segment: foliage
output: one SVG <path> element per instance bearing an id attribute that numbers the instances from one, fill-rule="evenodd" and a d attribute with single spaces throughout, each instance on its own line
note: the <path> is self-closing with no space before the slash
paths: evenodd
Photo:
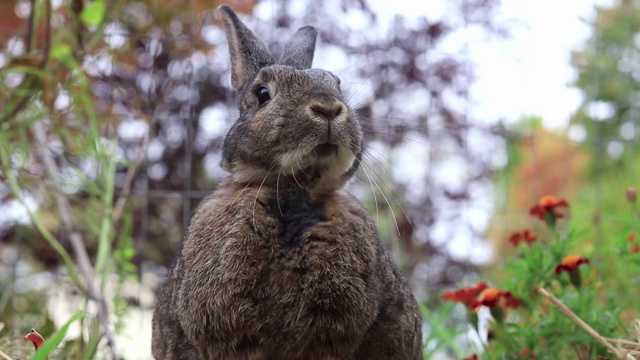
<path id="1" fill-rule="evenodd" d="M 50 258 L 62 259 L 66 271 L 56 276 L 59 284 L 70 282 L 85 299 L 85 309 L 96 308 L 95 315 L 102 325 L 102 333 L 91 331 L 91 321 L 81 322 L 88 343 L 80 345 L 81 352 L 78 356 L 90 358 L 100 337 L 104 337 L 114 359 L 119 358 L 109 308 L 111 303 L 121 298 L 119 293 L 107 293 L 106 288 L 113 285 L 114 273 L 116 288 L 131 276 L 131 244 L 126 242 L 127 228 L 119 229 L 120 241 L 116 241 L 116 229 L 127 216 L 123 216 L 124 196 L 114 200 L 116 168 L 129 163 L 117 153 L 117 141 L 108 137 L 109 130 L 95 112 L 96 105 L 91 96 L 92 78 L 83 66 L 84 51 L 91 51 L 91 45 L 81 46 L 73 40 L 75 35 L 85 36 L 90 45 L 102 36 L 105 15 L 104 3 L 97 1 L 83 9 L 74 9 L 69 13 L 53 12 L 51 1 L 30 2 L 29 22 L 24 39 L 24 54 L 12 57 L 0 73 L 4 86 L 0 92 L 5 94 L 0 135 L 0 171 L 3 181 L 3 200 L 20 204 L 27 213 L 28 221 L 34 228 L 26 245 L 36 257 L 40 251 Z M 44 324 L 41 320 L 25 324 L 20 317 L 4 317 L 6 329 L 13 333 Z M 66 323 L 43 348 L 46 353 L 61 342 L 70 323 Z M 26 291 L 6 284 L 11 290 L 5 296 L 17 297 Z M 5 302 L 0 312 L 6 315 L 11 309 L 12 302 Z M 44 306 L 40 306 L 40 319 L 47 319 Z M 78 34 L 76 26 L 93 28 Z M 36 263 L 31 272 L 41 271 L 41 265 Z M 81 337 L 75 341 L 83 344 L 86 340 Z M 68 22 L 57 22 L 68 16 Z M 119 316 L 126 310 L 120 307 Z"/>
<path id="2" fill-rule="evenodd" d="M 584 101 L 571 120 L 570 133 L 584 134 L 576 137 L 591 154 L 588 171 L 590 181 L 586 183 L 579 199 L 581 209 L 593 209 L 594 216 L 610 214 L 623 205 L 616 191 L 637 183 L 640 172 L 640 111 L 637 94 L 640 89 L 640 49 L 638 45 L 638 34 L 640 30 L 640 8 L 637 2 L 630 0 L 618 0 L 607 6 L 596 6 L 594 17 L 587 21 L 593 30 L 593 35 L 582 49 L 574 51 L 572 55 L 572 63 L 578 74 L 574 85 L 584 94 Z M 603 232 L 609 231 L 605 224 Z"/>
<path id="3" fill-rule="evenodd" d="M 637 34 L 640 30 L 640 10 L 637 3 L 631 0 L 620 0 L 607 7 L 596 7 L 595 18 L 589 22 L 594 30 L 594 34 L 582 50 L 574 51 L 572 59 L 573 64 L 578 71 L 578 76 L 575 85 L 585 93 L 585 100 L 572 121 L 574 125 L 586 128 L 586 141 L 599 146 L 590 146 L 594 153 L 594 160 L 601 161 L 595 166 L 619 168 L 634 161 L 634 154 L 638 154 L 637 141 L 639 139 L 638 122 L 640 115 L 636 93 L 640 88 L 639 66 L 640 52 L 637 45 Z"/>
<path id="4" fill-rule="evenodd" d="M 585 233 L 576 229 L 568 224 L 568 202 L 545 196 L 530 211 L 532 216 L 545 223 L 550 232 L 536 237 L 519 232 L 509 239 L 518 252 L 507 259 L 504 266 L 492 272 L 493 286 L 484 285 L 443 294 L 445 299 L 465 304 L 473 326 L 480 336 L 486 330 L 490 335 L 485 340 L 477 358 L 497 359 L 514 358 L 543 358 L 614 359 L 623 355 L 616 338 L 627 339 L 631 337 L 628 329 L 640 310 L 634 293 L 621 290 L 636 288 L 640 280 L 640 246 L 636 237 L 640 230 L 636 201 L 619 194 L 630 206 L 630 214 L 617 217 L 624 225 L 624 231 L 609 235 L 612 239 L 611 243 L 598 248 L 586 247 L 583 241 Z M 489 310 L 491 320 L 477 322 L 478 311 Z M 578 319 L 582 320 L 595 330 L 596 335 L 587 332 Z M 573 311 L 573 316 L 561 312 L 562 304 Z M 613 263 L 617 264 L 613 274 L 605 269 Z M 560 303 L 553 302 L 553 297 L 553 293 Z"/>
<path id="5" fill-rule="evenodd" d="M 82 318 L 85 314 L 82 312 L 77 312 L 58 330 L 52 338 L 44 343 L 37 351 L 31 360 L 46 360 L 48 357 L 61 342 L 64 338 L 69 327 L 73 322 L 78 320 Z"/>

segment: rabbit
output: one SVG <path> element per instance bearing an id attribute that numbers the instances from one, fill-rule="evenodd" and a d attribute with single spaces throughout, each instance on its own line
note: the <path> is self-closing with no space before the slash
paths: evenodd
<path id="1" fill-rule="evenodd" d="M 355 112 L 346 104 L 340 89 L 340 78 L 328 71 L 311 68 L 318 31 L 309 26 L 301 27 L 286 45 L 279 63 L 275 62 L 265 44 L 242 23 L 230 7 L 222 5 L 220 9 L 230 51 L 232 87 L 236 90 L 239 116 L 224 140 L 221 165 L 230 174 L 195 211 L 180 254 L 159 293 L 152 324 L 152 354 L 158 359 L 422 359 L 421 318 L 409 285 L 380 242 L 372 217 L 358 201 L 344 189 L 359 166 L 363 148 L 363 135 Z"/>

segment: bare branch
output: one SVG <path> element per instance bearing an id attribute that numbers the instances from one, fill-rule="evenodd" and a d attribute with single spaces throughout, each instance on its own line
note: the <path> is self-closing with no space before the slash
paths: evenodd
<path id="1" fill-rule="evenodd" d="M 138 170 L 144 158 L 145 151 L 147 147 L 149 140 L 149 134 L 144 139 L 139 152 L 136 158 L 130 166 L 128 167 L 126 177 L 125 184 L 122 189 L 116 202 L 112 215 L 111 220 L 113 224 L 116 224 L 119 220 L 121 216 L 128 197 L 131 191 L 132 185 L 135 178 Z"/>
<path id="2" fill-rule="evenodd" d="M 564 314 L 589 335 L 606 348 L 619 359 L 623 360 L 627 359 L 624 354 L 614 347 L 602 336 L 579 317 L 559 299 L 542 287 L 537 290 L 541 294 L 553 304 Z"/>

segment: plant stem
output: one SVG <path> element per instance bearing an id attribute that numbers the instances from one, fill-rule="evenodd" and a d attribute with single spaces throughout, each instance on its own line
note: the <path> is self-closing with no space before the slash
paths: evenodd
<path id="1" fill-rule="evenodd" d="M 37 121 L 32 124 L 31 130 L 39 149 L 39 154 L 41 158 L 45 169 L 54 185 L 52 191 L 62 219 L 62 224 L 69 236 L 70 242 L 78 261 L 78 265 L 87 285 L 88 295 L 98 304 L 98 318 L 102 325 L 113 360 L 119 360 L 120 356 L 115 342 L 114 333 L 111 326 L 107 304 L 98 288 L 94 279 L 94 272 L 81 235 L 77 232 L 69 201 L 59 190 L 59 180 L 58 175 L 59 171 L 53 157 L 47 148 L 46 131 L 42 122 Z"/>
<path id="2" fill-rule="evenodd" d="M 0 162 L 0 163 L 6 172 L 6 175 L 13 193 L 16 198 L 25 209 L 30 220 L 35 227 L 49 244 L 61 257 L 67 269 L 72 280 L 82 291 L 86 292 L 86 289 L 81 281 L 71 258 L 67 251 L 57 240 L 35 214 L 30 210 L 19 186 L 16 178 L 12 172 L 9 162 L 9 158 L 4 146 L 7 142 L 6 138 L 2 137 L 0 133 Z"/>

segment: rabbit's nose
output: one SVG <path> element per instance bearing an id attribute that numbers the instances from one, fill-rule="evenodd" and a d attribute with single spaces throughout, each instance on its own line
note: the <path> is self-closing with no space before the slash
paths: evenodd
<path id="1" fill-rule="evenodd" d="M 344 104 L 340 101 L 336 101 L 332 102 L 313 102 L 312 104 L 308 105 L 308 109 L 317 117 L 321 118 L 329 122 L 334 122 L 344 118 L 346 113 L 346 108 Z"/>

